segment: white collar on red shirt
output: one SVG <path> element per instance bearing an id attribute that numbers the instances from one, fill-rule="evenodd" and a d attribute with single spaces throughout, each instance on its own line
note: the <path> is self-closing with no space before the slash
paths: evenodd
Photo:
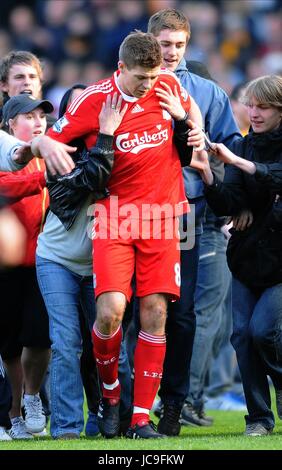
<path id="1" fill-rule="evenodd" d="M 115 84 L 122 96 L 125 101 L 131 102 L 135 102 L 139 99 L 133 96 L 130 96 L 124 93 L 121 89 L 118 83 L 119 71 L 115 71 L 117 72 L 114 72 L 114 78 Z"/>

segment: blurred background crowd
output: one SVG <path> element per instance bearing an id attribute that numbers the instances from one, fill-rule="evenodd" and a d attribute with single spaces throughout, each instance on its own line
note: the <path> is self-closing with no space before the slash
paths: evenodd
<path id="1" fill-rule="evenodd" d="M 175 0 L 10 0 L 1 5 L 0 28 L 0 56 L 2 57 L 13 49 L 30 51 L 39 56 L 44 66 L 44 96 L 52 101 L 57 112 L 58 104 L 65 91 L 76 82 L 89 84 L 107 76 L 116 68 L 119 45 L 127 34 L 134 29 L 146 30 L 148 18 L 160 8 L 180 8 L 190 20 L 192 28 L 192 35 L 187 52 L 187 58 L 204 62 L 208 67 L 211 75 L 224 90 L 229 94 L 236 84 L 266 74 L 282 72 L 282 20 L 280 0 L 219 0 L 211 1 L 199 0 L 195 1 Z"/>

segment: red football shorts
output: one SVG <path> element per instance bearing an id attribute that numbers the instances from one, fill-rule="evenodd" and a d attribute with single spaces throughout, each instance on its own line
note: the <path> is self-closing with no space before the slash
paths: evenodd
<path id="1" fill-rule="evenodd" d="M 178 218 L 168 219 L 140 220 L 123 220 L 113 219 L 97 223 L 93 243 L 93 266 L 95 294 L 96 298 L 101 294 L 107 292 L 123 292 L 129 302 L 132 294 L 131 282 L 135 271 L 136 277 L 136 296 L 141 297 L 156 293 L 168 294 L 170 299 L 174 300 L 179 298 L 180 292 L 180 260 Z"/>

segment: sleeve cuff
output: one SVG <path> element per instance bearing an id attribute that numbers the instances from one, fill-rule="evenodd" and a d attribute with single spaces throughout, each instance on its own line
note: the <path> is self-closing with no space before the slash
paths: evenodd
<path id="1" fill-rule="evenodd" d="M 99 132 L 95 146 L 103 150 L 110 151 L 114 150 L 113 149 L 113 146 L 114 136 L 109 135 L 100 133 Z"/>
<path id="2" fill-rule="evenodd" d="M 189 127 L 185 119 L 182 120 L 176 121 L 175 119 L 174 124 L 174 129 L 177 134 L 187 134 L 189 130 Z"/>
<path id="3" fill-rule="evenodd" d="M 17 144 L 12 148 L 10 150 L 8 156 L 8 158 L 12 171 L 14 171 L 23 169 L 26 165 L 26 163 L 18 163 L 13 159 L 13 155 L 16 150 L 22 146 L 18 144 Z"/>
<path id="4" fill-rule="evenodd" d="M 205 190 L 212 191 L 218 191 L 222 183 L 218 177 L 216 176 L 214 172 L 212 172 L 213 176 L 213 183 L 210 185 L 204 184 Z"/>

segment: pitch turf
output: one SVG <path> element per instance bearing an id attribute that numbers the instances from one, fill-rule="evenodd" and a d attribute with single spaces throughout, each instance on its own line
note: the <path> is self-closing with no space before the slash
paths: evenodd
<path id="1" fill-rule="evenodd" d="M 215 411 L 207 413 L 215 418 L 214 426 L 208 427 L 203 427 L 199 428 L 188 426 L 183 426 L 179 437 L 175 438 L 168 438 L 160 440 L 131 440 L 123 438 L 117 438 L 108 440 L 98 437 L 92 439 L 83 437 L 79 440 L 65 441 L 57 441 L 53 440 L 49 437 L 37 439 L 31 442 L 20 441 L 4 442 L 0 442 L 0 451 L 5 450 L 96 450 L 107 451 L 116 450 L 125 452 L 128 450 L 172 450 L 178 451 L 185 450 L 282 450 L 282 422 L 276 417 L 276 424 L 275 429 L 272 435 L 264 437 L 250 437 L 242 436 L 245 428 L 244 412 L 226 412 Z"/>

